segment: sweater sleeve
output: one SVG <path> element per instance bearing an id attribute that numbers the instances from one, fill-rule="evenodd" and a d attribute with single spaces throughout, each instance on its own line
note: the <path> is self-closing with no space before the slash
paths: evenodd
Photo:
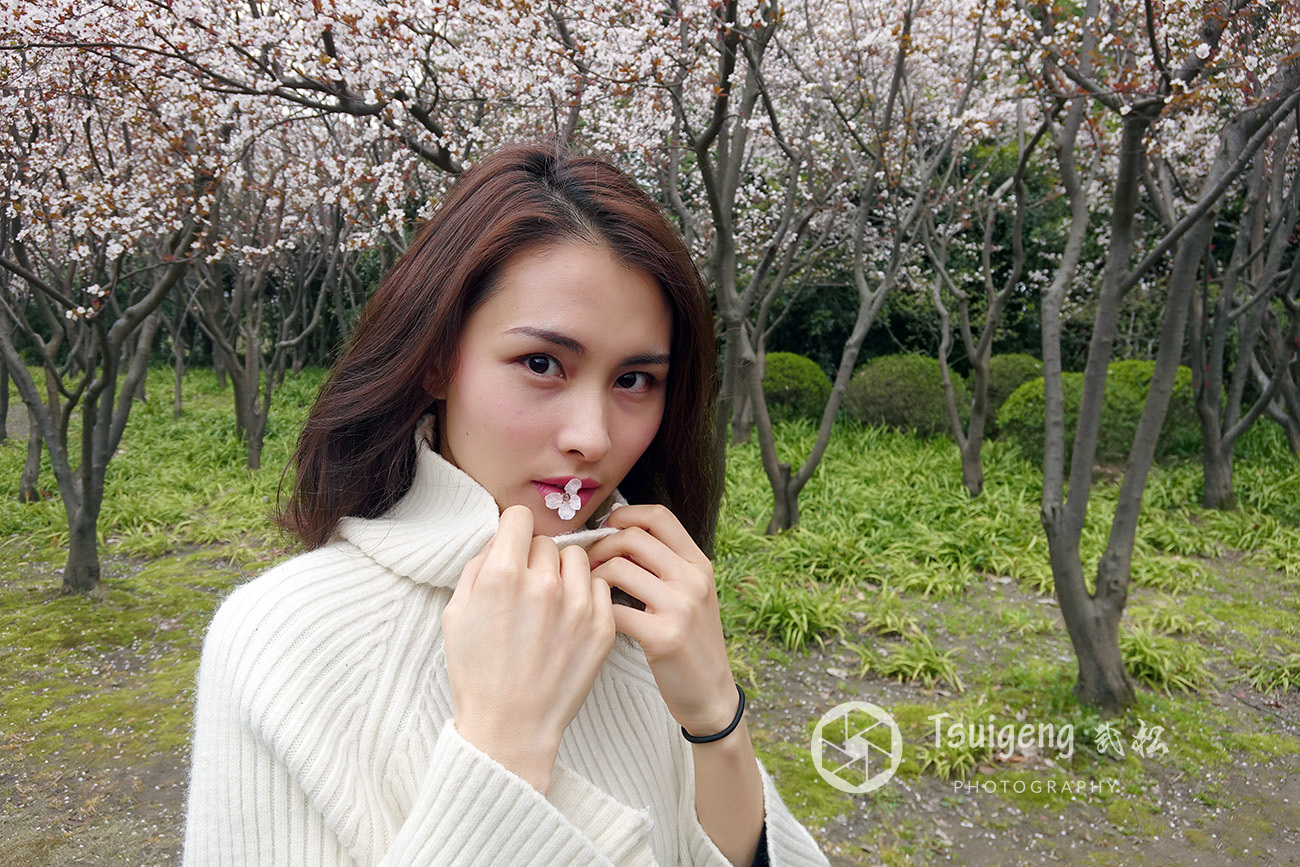
<path id="1" fill-rule="evenodd" d="M 648 845 L 648 816 L 619 803 L 575 775 L 558 767 L 549 797 L 544 797 L 532 786 L 463 739 L 449 720 L 443 727 L 428 774 L 428 782 L 381 864 L 390 867 L 401 865 L 449 865 L 483 867 L 505 863 L 541 867 L 560 864 L 625 865 L 653 865 Z M 572 822 L 566 812 L 578 818 Z"/>
<path id="2" fill-rule="evenodd" d="M 416 770 L 411 803 L 398 809 L 385 789 L 367 785 L 362 774 L 353 773 L 357 755 L 366 749 L 351 724 L 366 706 L 339 697 L 355 692 L 350 679 L 372 676 L 364 652 L 349 658 L 326 639 L 339 631 L 327 622 L 308 628 L 279 612 L 293 610 L 278 587 L 267 593 L 265 584 L 255 591 L 234 593 L 211 623 L 200 666 L 191 776 L 183 860 L 185 867 L 228 865 L 298 865 L 316 867 L 488 867 L 505 863 L 538 867 L 562 864 L 650 866 L 649 815 L 620 803 L 558 765 L 549 798 L 462 738 L 450 719 L 436 733 L 426 768 Z M 330 667 L 347 673 L 339 689 L 325 689 L 310 660 L 328 658 Z M 339 647 L 354 647 L 359 641 L 351 635 Z M 322 597 L 329 596 L 329 585 L 316 588 Z"/>
<path id="3" fill-rule="evenodd" d="M 757 853 L 754 864 L 766 864 L 772 867 L 828 867 L 829 863 L 809 833 L 788 810 L 768 773 L 758 761 L 764 797 L 764 822 L 760 845 L 765 847 L 765 851 Z M 729 867 L 730 863 L 717 847 L 699 821 L 695 809 L 695 786 L 692 772 L 689 786 L 684 786 L 679 815 L 685 835 L 684 859 L 686 863 L 695 867 Z"/>
<path id="4" fill-rule="evenodd" d="M 778 792 L 772 779 L 760 762 L 758 766 L 762 777 L 765 807 L 765 832 L 768 860 L 772 867 L 827 867 L 828 861 L 815 842 L 811 835 L 789 811 Z"/>

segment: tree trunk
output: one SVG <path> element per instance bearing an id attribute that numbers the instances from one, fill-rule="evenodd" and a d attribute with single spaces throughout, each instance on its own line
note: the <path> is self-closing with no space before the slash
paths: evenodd
<path id="1" fill-rule="evenodd" d="M 175 360 L 173 373 L 174 377 L 173 390 L 173 419 L 180 419 L 183 414 L 183 381 L 184 373 L 183 360 L 179 357 Z"/>
<path id="2" fill-rule="evenodd" d="M 1136 695 L 1119 650 L 1118 625 L 1123 610 L 1125 581 L 1116 582 L 1110 574 L 1103 576 L 1104 568 L 1099 568 L 1098 579 L 1099 589 L 1105 581 L 1115 592 L 1089 597 L 1085 588 L 1082 563 L 1078 547 L 1079 533 L 1068 527 L 1065 510 L 1059 507 L 1043 510 L 1043 524 L 1048 536 L 1051 565 L 1061 612 L 1078 662 L 1078 678 L 1072 692 L 1082 704 L 1096 708 L 1105 716 L 1119 715 L 1136 702 Z"/>
<path id="3" fill-rule="evenodd" d="M 1076 624 L 1070 634 L 1078 662 L 1078 678 L 1071 692 L 1081 704 L 1095 708 L 1105 716 L 1119 715 L 1136 703 L 1136 696 L 1132 681 L 1127 672 L 1120 652 L 1118 638 L 1119 608 L 1112 612 L 1099 610 L 1094 607 L 1083 621 Z"/>
<path id="4" fill-rule="evenodd" d="M 1064 475 L 1064 441 L 1060 362 L 1059 283 L 1055 283 L 1043 306 L 1043 352 L 1047 411 L 1042 518 L 1058 603 L 1079 665 L 1079 677 L 1073 692 L 1082 703 L 1098 708 L 1103 714 L 1118 714 L 1134 703 L 1135 696 L 1118 647 L 1118 619 L 1122 612 L 1127 574 L 1113 593 L 1102 595 L 1100 581 L 1096 594 L 1087 592 L 1079 548 L 1091 489 L 1093 461 L 1099 433 L 1102 402 L 1128 262 L 1134 239 L 1134 217 L 1138 202 L 1138 169 L 1145 157 L 1143 145 L 1150 116 L 1131 115 L 1124 121 L 1110 225 L 1111 242 L 1107 253 L 1090 344 L 1070 466 L 1068 497 L 1061 503 Z M 1072 212 L 1071 239 L 1062 258 L 1062 273 L 1072 272 L 1086 218 L 1085 196 L 1074 173 L 1073 148 L 1083 103 L 1074 104 L 1058 159 L 1070 196 Z M 1088 18 L 1096 15 L 1095 3 L 1088 3 Z"/>
<path id="5" fill-rule="evenodd" d="M 1283 428 L 1286 434 L 1290 448 L 1293 454 L 1300 458 L 1300 389 L 1297 389 L 1289 374 L 1284 373 L 1274 374 L 1280 377 L 1279 386 L 1285 410 L 1273 416 Z"/>
<path id="6" fill-rule="evenodd" d="M 975 425 L 972 423 L 972 431 L 960 451 L 962 468 L 962 478 L 963 484 L 972 498 L 976 498 L 982 495 L 984 479 L 981 456 L 984 439 L 981 432 L 980 436 L 975 435 Z"/>
<path id="7" fill-rule="evenodd" d="M 37 420 L 31 417 L 29 412 L 28 425 L 29 430 L 26 461 L 19 482 L 19 501 L 25 503 L 38 501 L 41 497 L 38 487 L 38 480 L 42 451 L 42 440 Z"/>
<path id="8" fill-rule="evenodd" d="M 148 356 L 153 344 L 153 335 L 157 334 L 157 326 L 156 321 L 152 328 L 141 328 L 136 336 L 135 351 L 131 353 L 131 358 L 143 351 L 147 365 Z M 149 398 L 146 388 L 149 378 L 146 376 L 140 377 L 140 381 L 135 383 L 134 393 L 131 397 L 141 403 L 147 403 Z"/>
<path id="9" fill-rule="evenodd" d="M 738 389 L 736 405 L 732 420 L 732 444 L 741 444 L 749 441 L 754 427 L 757 421 L 754 397 L 750 390 L 742 387 Z M 765 375 L 766 359 L 766 351 L 760 337 L 759 344 L 754 353 L 754 359 L 751 363 L 757 367 L 757 376 L 760 382 Z M 747 372 L 741 372 L 741 377 L 746 377 Z M 740 383 L 746 381 L 741 378 Z"/>
<path id="10" fill-rule="evenodd" d="M 259 411 L 257 385 L 255 381 L 251 386 L 244 378 L 234 374 L 231 378 L 234 385 L 237 430 L 244 439 L 247 447 L 247 467 L 250 471 L 259 469 L 263 438 L 267 421 L 264 413 Z"/>
<path id="11" fill-rule="evenodd" d="M 254 430 L 249 430 L 248 441 L 248 451 L 247 468 L 251 471 L 259 470 L 266 426 L 266 420 L 263 415 L 254 426 Z"/>
<path id="12" fill-rule="evenodd" d="M 798 491 L 791 483 L 791 465 L 783 462 L 778 464 L 778 483 L 773 485 L 774 493 L 774 503 L 773 514 L 765 530 L 765 534 L 772 535 L 797 525 L 799 516 Z"/>
<path id="13" fill-rule="evenodd" d="M 9 413 L 9 393 L 8 370 L 6 360 L 0 355 L 0 443 L 8 438 L 7 427 L 7 421 Z"/>
<path id="14" fill-rule="evenodd" d="M 1202 505 L 1207 508 L 1220 509 L 1233 509 L 1237 505 L 1233 484 L 1233 458 L 1231 449 L 1224 455 L 1223 442 L 1217 381 L 1212 377 L 1198 388 L 1195 397 L 1195 405 L 1200 423 L 1202 438 L 1202 459 L 1204 486 Z"/>
<path id="15" fill-rule="evenodd" d="M 284 373 L 284 357 L 280 356 L 280 362 L 274 369 L 266 370 L 264 374 L 266 380 L 264 389 L 260 395 L 255 387 L 250 398 L 251 403 L 250 424 L 247 434 L 248 438 L 248 458 L 247 467 L 251 472 L 260 469 L 261 459 L 266 431 L 268 427 L 273 389 L 272 381 L 277 376 L 282 380 Z M 261 383 L 255 381 L 255 386 Z"/>
<path id="16" fill-rule="evenodd" d="M 65 593 L 85 593 L 95 589 L 100 577 L 100 567 L 97 542 L 97 514 L 93 515 L 83 506 L 75 509 L 68 517 L 69 527 L 69 553 L 64 570 L 62 588 Z"/>
<path id="17" fill-rule="evenodd" d="M 1284 337 L 1275 316 L 1268 317 L 1265 324 L 1267 337 L 1265 344 L 1273 361 L 1273 378 L 1276 382 L 1277 398 L 1266 407 L 1266 413 L 1284 429 L 1291 452 L 1300 459 L 1300 309 L 1294 300 L 1283 295 L 1283 302 L 1294 321 Z"/>
<path id="18" fill-rule="evenodd" d="M 1178 364 L 1182 356 L 1187 322 L 1199 267 L 1214 236 L 1217 208 L 1211 207 L 1202 212 L 1177 242 L 1171 265 L 1154 370 L 1123 476 L 1106 549 L 1098 565 L 1096 589 L 1089 601 L 1090 605 L 1079 606 L 1092 622 L 1084 622 L 1077 612 L 1067 622 L 1073 640 L 1075 627 L 1083 627 L 1088 635 L 1105 639 L 1105 645 L 1094 648 L 1096 659 L 1081 658 L 1080 694 L 1107 712 L 1133 702 L 1131 685 L 1126 692 L 1119 679 L 1127 681 L 1118 647 L 1118 622 L 1126 602 L 1134 544 L 1142 498 L 1172 393 Z M 1242 152 L 1249 132 L 1243 133 L 1240 115 L 1232 120 L 1222 135 L 1219 153 L 1207 175 L 1206 190 L 1215 189 L 1214 182 L 1227 176 L 1236 156 Z M 1077 545 L 1085 513 L 1078 511 L 1070 524 L 1075 542 L 1073 558 L 1078 560 Z M 1225 438 L 1226 447 L 1219 450 L 1219 457 L 1231 460 L 1231 438 Z M 1081 584 L 1073 588 L 1073 596 L 1086 595 Z M 1089 666 L 1097 666 L 1097 673 L 1083 671 Z M 1074 500 L 1075 491 L 1072 483 L 1069 500 Z M 1063 615 L 1066 597 L 1061 595 Z M 1132 283 L 1136 272 L 1124 282 Z M 1080 450 L 1076 448 L 1075 458 L 1078 462 Z M 1094 680 L 1084 681 L 1085 673 Z"/>
<path id="19" fill-rule="evenodd" d="M 982 448 L 985 437 L 989 404 L 989 386 L 991 362 L 991 342 L 981 339 L 980 350 L 971 356 L 973 376 L 973 397 L 970 420 L 964 440 L 959 440 L 963 483 L 972 499 L 982 495 L 984 479 L 982 464 Z M 945 385 L 945 394 L 954 396 L 950 399 L 951 411 L 955 411 L 955 395 L 950 380 Z M 989 315 L 991 322 L 996 322 L 991 311 Z M 945 370 L 945 376 L 950 379 L 951 374 Z M 942 361 L 946 366 L 946 358 Z"/>
<path id="20" fill-rule="evenodd" d="M 717 405 L 715 409 L 715 440 L 718 450 L 717 457 L 720 475 L 725 472 L 726 456 L 728 437 L 728 426 L 731 419 L 732 409 L 737 394 L 740 389 L 741 341 L 743 336 L 738 322 L 733 325 L 726 322 L 724 314 L 724 338 L 722 358 L 722 374 Z"/>
<path id="21" fill-rule="evenodd" d="M 1287 438 L 1289 448 L 1295 457 L 1300 458 L 1300 427 L 1287 418 L 1282 425 Z"/>
<path id="22" fill-rule="evenodd" d="M 738 394 L 733 406 L 731 425 L 731 444 L 736 445 L 749 442 L 755 422 L 752 402 L 744 392 Z"/>
<path id="23" fill-rule="evenodd" d="M 1231 452 L 1226 453 L 1219 447 L 1212 448 L 1207 444 L 1203 452 L 1203 472 L 1204 480 L 1203 505 L 1207 508 L 1225 510 L 1235 509 L 1237 505 L 1233 477 L 1233 460 Z"/>
<path id="24" fill-rule="evenodd" d="M 174 359 L 173 368 L 173 419 L 180 419 L 183 414 L 183 380 L 185 372 L 185 346 L 183 337 L 184 319 L 174 333 L 173 346 Z"/>

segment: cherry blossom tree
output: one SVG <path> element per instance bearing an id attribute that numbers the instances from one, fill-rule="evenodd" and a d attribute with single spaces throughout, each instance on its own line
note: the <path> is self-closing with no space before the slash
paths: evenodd
<path id="1" fill-rule="evenodd" d="M 1265 409 L 1266 413 L 1283 428 L 1292 453 L 1300 459 L 1300 280 L 1299 269 L 1293 264 L 1286 289 L 1279 293 L 1279 303 L 1264 320 L 1267 365 L 1255 359 L 1250 362 L 1260 388 L 1267 389 L 1276 382 L 1277 396 Z M 1289 323 L 1283 329 L 1283 322 Z"/>
<path id="2" fill-rule="evenodd" d="M 622 4 L 348 0 L 168 0 L 2 0 L 7 183 L 1 251 L 5 362 L 16 378 L 17 333 L 46 359 L 45 392 L 18 383 L 25 402 L 46 407 L 41 436 L 53 451 L 80 407 L 86 459 L 55 472 L 83 551 L 89 513 L 96 479 L 117 441 L 155 334 L 168 328 L 181 377 L 186 329 L 199 325 L 232 389 L 254 466 L 271 394 L 283 375 L 344 335 L 372 277 L 404 250 L 412 226 L 429 213 L 453 175 L 502 141 L 549 134 L 612 158 L 658 195 L 678 223 L 715 291 L 724 359 L 720 433 L 754 430 L 773 493 L 772 532 L 797 523 L 799 492 L 817 469 L 866 334 L 891 292 L 935 297 L 948 353 L 954 324 L 975 376 L 970 427 L 951 406 L 968 490 L 979 490 L 990 349 L 1006 299 L 1041 280 L 1023 275 L 1024 176 L 1036 152 L 1052 147 L 1069 213 L 1059 266 L 1042 296 L 1048 415 L 1044 515 L 1062 607 L 1081 661 L 1081 696 L 1114 708 L 1127 700 L 1115 639 L 1149 445 L 1139 436 L 1097 595 L 1083 593 L 1079 548 L 1106 365 L 1114 351 L 1117 308 L 1138 286 L 1166 312 L 1147 425 L 1163 413 L 1192 297 L 1196 286 L 1234 287 L 1224 309 L 1259 337 L 1236 363 L 1220 430 L 1226 443 L 1242 418 L 1229 407 L 1252 376 L 1268 398 L 1245 410 L 1291 423 L 1300 444 L 1296 296 L 1290 261 L 1256 227 L 1282 225 L 1295 157 L 1274 131 L 1288 105 L 1296 10 L 1261 0 L 1218 0 L 1204 11 L 1183 0 L 1076 9 L 971 0 L 812 0 L 783 6 L 773 0 L 635 0 Z M 860 300 L 813 447 L 797 467 L 779 460 L 761 385 L 767 339 L 797 298 L 830 271 L 849 276 Z M 1082 296 L 1097 308 L 1068 499 L 1060 371 L 1062 318 Z M 1218 210 L 1238 179 L 1268 177 L 1268 203 L 1240 212 L 1241 255 L 1206 257 Z M 973 153 L 1014 149 L 1016 169 L 993 184 Z M 968 273 L 952 251 L 966 242 L 982 249 Z M 1010 252 L 992 250 L 992 226 L 1007 223 Z M 1087 262 L 1088 243 L 1105 258 Z"/>
<path id="3" fill-rule="evenodd" d="M 1050 114 L 1063 116 L 1053 131 L 1061 180 L 1071 207 L 1067 239 L 1055 281 L 1044 293 L 1042 319 L 1047 412 L 1042 512 L 1057 595 L 1079 665 L 1075 694 L 1083 702 L 1114 714 L 1134 703 L 1134 692 L 1118 648 L 1118 627 L 1126 600 L 1137 520 L 1146 480 L 1180 360 L 1191 293 L 1214 227 L 1213 213 L 1279 123 L 1300 101 L 1300 63 L 1293 52 L 1279 52 L 1268 61 L 1268 84 L 1255 93 L 1235 85 L 1259 66 L 1241 48 L 1258 48 L 1256 18 L 1293 13 L 1249 0 L 1225 0 L 1200 9 L 1181 3 L 1166 3 L 1161 15 L 1151 3 L 1142 10 L 1102 5 L 1090 0 L 1080 13 L 1037 7 L 1011 8 L 1006 32 L 1025 49 L 1029 68 L 1043 64 L 1036 83 L 1049 97 Z M 1112 358 L 1120 305 L 1128 292 L 1171 252 L 1155 370 L 1125 471 L 1107 548 L 1099 561 L 1094 592 L 1087 589 L 1079 546 L 1090 495 L 1107 368 Z M 1106 252 L 1096 288 L 1096 311 L 1066 488 L 1064 402 L 1061 375 L 1061 324 L 1066 292 L 1076 278 L 1098 195 L 1107 190 L 1103 238 Z M 1176 152 L 1209 151 L 1193 200 L 1176 202 L 1180 212 L 1170 226 L 1146 236 L 1138 216 L 1143 189 L 1155 189 L 1150 170 L 1159 121 L 1166 115 L 1192 122 L 1201 135 L 1162 141 Z M 1080 172 L 1080 149 L 1092 147 L 1091 178 Z M 1289 19 L 1280 32 L 1298 32 Z"/>
<path id="4" fill-rule="evenodd" d="M 973 498 L 983 493 L 984 477 L 981 455 L 989 413 L 989 386 L 993 343 L 1001 325 L 1002 312 L 1014 292 L 1021 289 L 1027 255 L 1025 229 L 1028 206 L 1025 178 L 1037 147 L 1051 123 L 1045 120 L 1031 136 L 1026 131 L 1022 111 L 1014 126 L 1004 129 L 981 167 L 952 187 L 953 194 L 922 218 L 922 242 L 934 272 L 931 282 L 933 301 L 939 316 L 941 376 L 950 425 L 961 456 L 963 484 Z M 958 335 L 971 367 L 971 404 L 964 424 L 948 362 L 953 340 L 952 306 L 956 306 Z M 951 267 L 949 251 L 952 244 L 978 231 L 978 241 L 967 242 L 979 265 L 968 275 Z M 1011 249 L 1010 262 L 995 262 L 995 231 L 1000 218 L 1005 218 L 1008 194 L 1012 200 L 1009 233 Z M 1004 149 L 1015 145 L 1017 151 L 1014 167 L 1009 176 L 992 188 L 991 163 Z M 977 314 L 972 312 L 973 295 L 983 303 Z M 976 337 L 974 315 L 983 318 Z M 936 225 L 936 215 L 942 218 L 942 227 Z"/>
<path id="5" fill-rule="evenodd" d="M 755 422 L 778 503 L 786 502 L 785 486 L 772 462 L 772 429 L 761 390 L 763 342 L 780 315 L 773 306 L 793 276 L 811 267 L 826 251 L 842 191 L 842 166 L 825 158 L 824 111 L 815 100 L 800 99 L 798 85 L 776 58 L 774 35 L 789 22 L 775 3 L 763 2 L 750 6 L 732 2 L 711 5 L 670 1 L 652 34 L 651 67 L 642 76 L 653 83 L 646 105 L 672 117 L 671 131 L 657 166 L 657 183 L 714 289 L 723 341 L 722 375 L 716 437 L 723 450 L 729 422 L 740 439 Z"/>
<path id="6" fill-rule="evenodd" d="M 474 157 L 502 142 L 548 133 L 569 137 L 593 123 L 586 106 L 622 100 L 620 85 L 632 80 L 642 21 L 656 21 L 654 4 L 636 2 L 627 7 L 561 0 L 525 5 L 504 0 L 417 0 L 399 5 L 378 0 L 245 0 L 233 4 L 216 0 L 101 0 L 100 6 L 116 13 L 71 29 L 71 44 L 125 58 L 154 57 L 176 78 L 244 108 L 271 104 L 286 124 L 330 119 L 370 146 L 383 161 L 359 168 L 398 200 L 407 195 L 403 185 L 420 166 L 454 176 Z M 400 209 L 374 226 L 376 232 L 402 230 Z M 332 170 L 345 177 L 353 168 L 337 162 Z"/>
<path id="7" fill-rule="evenodd" d="M 1195 404 L 1201 424 L 1204 478 L 1203 504 L 1210 508 L 1233 508 L 1236 504 L 1233 476 L 1233 451 L 1237 440 L 1281 394 L 1284 405 L 1289 366 L 1270 357 L 1270 338 L 1278 333 L 1273 302 L 1292 298 L 1300 269 L 1290 254 L 1300 215 L 1300 178 L 1292 151 L 1294 128 L 1284 125 L 1278 129 L 1271 147 L 1259 149 L 1241 186 L 1243 206 L 1237 219 L 1230 255 L 1222 272 L 1207 274 L 1191 297 L 1190 336 Z M 1271 368 L 1250 404 L 1243 404 L 1247 386 L 1255 383 L 1255 374 Z M 1236 347 L 1229 365 L 1230 342 Z"/>
<path id="8" fill-rule="evenodd" d="M 159 307 L 189 265 L 216 170 L 207 155 L 205 105 L 139 63 L 128 67 L 93 53 L 35 46 L 54 42 L 60 13 L 94 16 L 95 7 L 77 4 L 60 10 L 5 2 L 0 7 L 0 39 L 6 62 L 0 102 L 8 176 L 1 204 L 8 233 L 0 266 L 15 279 L 5 282 L 0 300 L 0 348 L 34 427 L 40 430 L 68 519 L 69 553 L 62 580 L 65 591 L 92 591 L 100 578 L 97 527 L 107 467 L 121 440 L 133 400 L 146 372 L 150 347 L 160 322 Z M 43 388 L 31 377 L 14 337 L 23 334 L 43 372 Z"/>
<path id="9" fill-rule="evenodd" d="M 274 391 L 292 360 L 299 355 L 304 343 L 325 322 L 324 309 L 339 281 L 348 238 L 342 232 L 360 227 L 356 218 L 346 219 L 330 174 L 321 169 L 337 162 L 329 159 L 332 144 L 318 126 L 297 125 L 273 127 L 241 144 L 239 161 L 231 166 L 217 188 L 209 221 L 212 240 L 203 266 L 194 270 L 193 308 L 198 323 L 231 379 L 237 428 L 246 443 L 249 469 L 258 469 Z"/>
<path id="10" fill-rule="evenodd" d="M 798 496 L 821 462 L 864 338 L 889 292 L 917 277 L 920 220 L 951 180 L 962 140 L 992 116 L 968 111 L 973 94 L 992 94 L 1001 85 L 989 69 L 997 50 L 981 43 L 981 13 L 973 3 L 809 4 L 778 12 L 761 4 L 752 21 L 741 20 L 736 5 L 715 6 L 715 36 L 683 42 L 711 50 L 715 69 L 694 100 L 688 99 L 685 74 L 673 83 L 675 121 L 684 138 L 707 202 L 709 252 L 724 338 L 724 374 L 735 378 L 723 386 L 724 400 L 742 391 L 753 411 L 763 464 L 775 497 L 768 533 L 794 526 L 798 519 Z M 779 460 L 762 386 L 762 353 L 770 315 L 791 273 L 791 264 L 829 252 L 851 275 L 860 300 L 856 320 L 844 346 L 815 444 L 797 469 Z M 780 167 L 769 176 L 775 202 L 760 209 L 741 199 L 748 190 L 734 179 L 758 175 L 760 164 Z M 763 243 L 745 257 L 745 239 Z M 739 275 L 746 266 L 750 277 L 743 287 Z"/>

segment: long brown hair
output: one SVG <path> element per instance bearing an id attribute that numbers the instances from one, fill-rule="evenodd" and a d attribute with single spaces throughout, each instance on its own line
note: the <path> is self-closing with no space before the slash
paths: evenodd
<path id="1" fill-rule="evenodd" d="M 506 260 L 524 247 L 573 239 L 604 243 L 624 264 L 643 270 L 656 280 L 672 308 L 673 324 L 664 418 L 655 438 L 619 487 L 631 503 L 659 503 L 669 507 L 703 550 L 710 553 L 722 488 L 713 443 L 716 349 L 707 290 L 681 238 L 655 202 L 635 182 L 604 160 L 567 153 L 553 146 L 519 145 L 496 151 L 460 176 L 407 250 L 384 277 L 310 411 L 292 460 L 293 485 L 275 521 L 312 549 L 328 542 L 343 516 L 379 517 L 411 487 L 415 465 L 414 431 L 420 417 L 431 410 L 431 393 L 443 393 L 456 371 L 459 340 L 471 312 L 486 298 Z"/>

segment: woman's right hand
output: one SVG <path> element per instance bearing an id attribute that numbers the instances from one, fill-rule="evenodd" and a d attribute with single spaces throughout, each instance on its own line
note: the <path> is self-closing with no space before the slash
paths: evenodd
<path id="1" fill-rule="evenodd" d="M 551 537 L 533 535 L 533 514 L 526 506 L 511 506 L 501 514 L 498 532 L 486 549 L 467 564 L 442 618 L 455 724 L 462 737 L 546 794 L 562 735 L 586 698 L 614 641 L 615 629 L 609 585 L 591 575 L 586 553 L 579 545 L 559 550 Z"/>

